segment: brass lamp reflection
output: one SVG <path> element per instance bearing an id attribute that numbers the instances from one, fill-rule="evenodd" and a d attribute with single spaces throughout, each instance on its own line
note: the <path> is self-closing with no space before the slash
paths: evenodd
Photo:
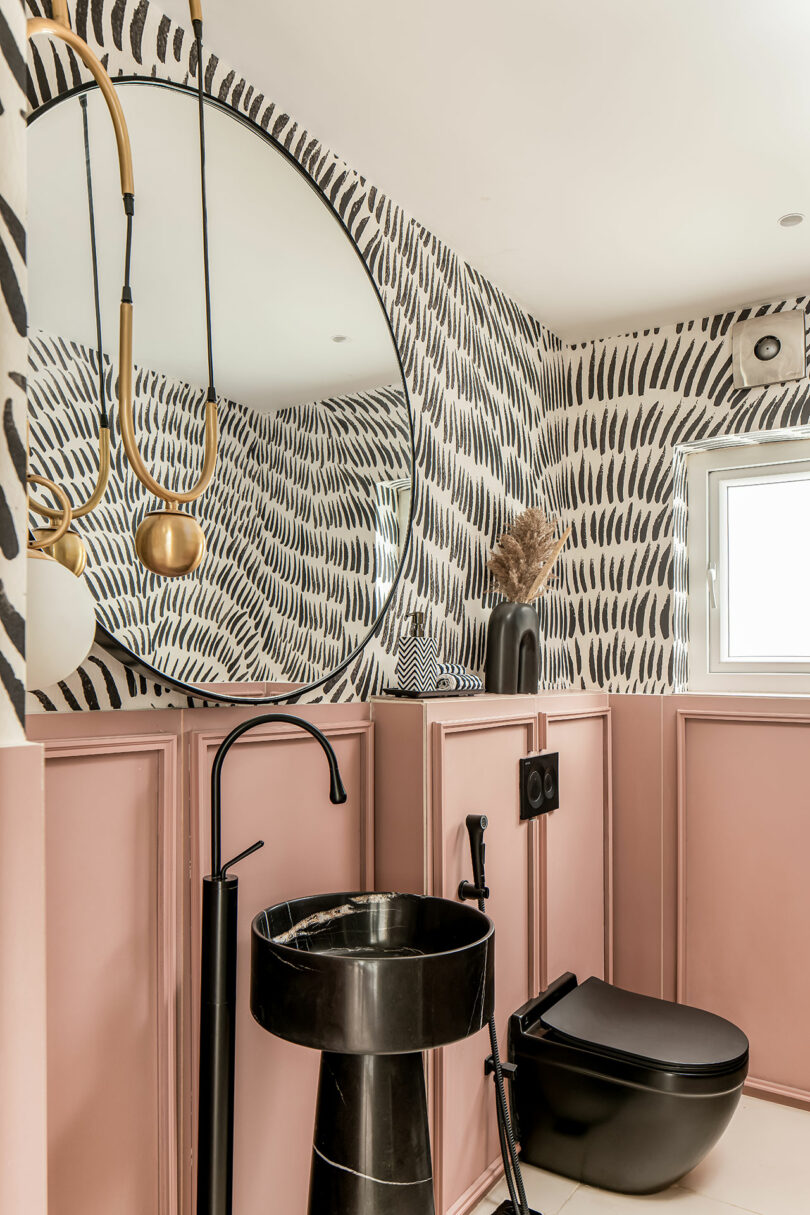
<path id="1" fill-rule="evenodd" d="M 75 52 L 93 76 L 106 101 L 115 131 L 126 225 L 125 275 L 120 308 L 119 337 L 119 422 L 125 454 L 133 472 L 146 489 L 164 503 L 163 509 L 149 513 L 138 527 L 135 539 L 136 553 L 143 564 L 154 573 L 171 578 L 195 571 L 205 556 L 206 540 L 198 522 L 178 508 L 197 499 L 209 485 L 215 469 L 218 438 L 217 404 L 213 383 L 204 158 L 203 92 L 201 48 L 202 24 L 198 0 L 189 0 L 198 54 L 201 184 L 209 376 L 205 421 L 205 443 L 202 471 L 195 485 L 187 491 L 173 491 L 161 485 L 150 473 L 141 456 L 134 429 L 132 381 L 133 359 L 133 307 L 130 274 L 134 209 L 134 183 L 130 142 L 123 111 L 110 77 L 95 54 L 79 36 L 70 29 L 65 0 L 53 0 L 53 18 L 31 18 L 27 24 L 28 39 L 40 34 L 61 39 Z M 81 539 L 63 528 L 39 530 L 44 541 L 51 537 L 50 549 L 72 570 L 81 571 L 87 559 Z M 84 505 L 72 511 L 73 516 L 89 513 L 102 497 L 109 472 L 109 431 L 103 428 L 100 438 L 100 471 L 96 489 Z M 31 508 L 53 520 L 61 513 L 34 501 Z"/>
<path id="2" fill-rule="evenodd" d="M 127 279 L 122 300 L 120 320 L 121 388 L 120 420 L 122 439 L 127 458 L 135 474 L 144 486 L 164 503 L 163 509 L 148 513 L 138 526 L 135 537 L 136 552 L 142 564 L 155 573 L 167 577 L 177 577 L 193 572 L 203 561 L 206 551 L 205 536 L 198 522 L 190 515 L 179 510 L 179 504 L 192 502 L 206 490 L 212 480 L 216 461 L 218 438 L 217 401 L 214 387 L 205 163 L 203 73 L 202 52 L 202 18 L 199 0 L 190 0 L 190 12 L 196 41 L 197 59 L 203 261 L 205 290 L 208 385 L 205 410 L 204 456 L 200 475 L 195 485 L 185 492 L 171 491 L 157 482 L 144 464 L 134 432 L 132 389 L 132 302 Z M 127 268 L 131 243 L 132 216 L 128 213 L 127 248 Z"/>

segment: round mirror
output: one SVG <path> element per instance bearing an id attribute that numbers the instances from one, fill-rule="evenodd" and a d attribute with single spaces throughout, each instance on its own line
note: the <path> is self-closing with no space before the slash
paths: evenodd
<path id="1" fill-rule="evenodd" d="M 114 137 L 102 96 L 92 87 L 36 111 L 29 132 L 29 410 L 31 469 L 65 486 L 74 504 L 92 492 L 98 464 L 99 368 L 90 220 L 97 244 L 103 378 L 112 431 L 112 472 L 102 504 L 74 524 L 87 546 L 86 580 L 95 598 L 101 643 L 170 684 L 213 698 L 272 700 L 318 684 L 343 667 L 368 639 L 384 611 L 398 573 L 409 529 L 413 442 L 408 399 L 388 320 L 366 268 L 340 220 L 285 151 L 256 126 L 217 102 L 206 100 L 206 148 L 214 362 L 220 422 L 217 467 L 210 489 L 190 508 L 206 533 L 207 557 L 195 573 L 169 580 L 151 573 L 138 562 L 132 537 L 141 518 L 159 505 L 136 479 L 124 457 L 115 415 L 119 305 L 125 233 Z M 143 455 L 160 482 L 181 489 L 195 482 L 202 458 L 204 401 L 207 378 L 197 105 L 194 91 L 145 80 L 115 81 L 132 138 L 136 199 L 132 258 L 135 426 Z"/>

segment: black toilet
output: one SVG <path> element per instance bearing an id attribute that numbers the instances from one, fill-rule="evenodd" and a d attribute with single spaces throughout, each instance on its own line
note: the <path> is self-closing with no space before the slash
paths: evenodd
<path id="1" fill-rule="evenodd" d="M 603 1189 L 639 1195 L 665 1189 L 696 1166 L 722 1134 L 736 1108 L 748 1070 L 748 1040 L 741 1030 L 725 1019 L 699 1009 L 632 993 L 592 977 L 578 985 L 576 977 L 568 972 L 510 1018 L 510 1057 L 516 1068 L 512 1089 L 522 1161 Z"/>

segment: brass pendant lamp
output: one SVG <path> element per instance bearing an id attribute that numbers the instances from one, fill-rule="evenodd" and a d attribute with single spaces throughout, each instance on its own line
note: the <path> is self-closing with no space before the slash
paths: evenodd
<path id="1" fill-rule="evenodd" d="M 141 562 L 154 573 L 171 577 L 182 576 L 196 569 L 205 556 L 205 538 L 198 521 L 178 510 L 178 504 L 192 502 L 206 490 L 214 474 L 218 439 L 217 404 L 213 385 L 204 157 L 203 95 L 201 54 L 202 22 L 199 0 L 190 0 L 191 15 L 197 41 L 198 58 L 202 204 L 209 375 L 209 384 L 206 403 L 204 453 L 201 475 L 191 490 L 177 491 L 160 485 L 145 466 L 134 432 L 132 373 L 133 304 L 130 277 L 134 204 L 134 183 L 130 140 L 121 104 L 108 73 L 88 45 L 70 28 L 66 0 L 52 0 L 52 18 L 30 18 L 26 25 L 29 39 L 41 34 L 62 40 L 78 55 L 97 83 L 108 107 L 115 131 L 126 226 L 125 276 L 120 307 L 118 407 L 122 441 L 129 465 L 144 487 L 165 503 L 162 510 L 148 514 L 137 529 L 134 545 Z M 109 432 L 100 436 L 100 480 L 88 501 L 72 511 L 74 517 L 94 509 L 103 494 L 109 472 Z M 80 559 L 65 527 L 47 535 L 43 547 L 72 546 L 67 560 L 78 566 Z M 39 502 L 31 507 L 52 520 L 61 514 Z"/>
<path id="2" fill-rule="evenodd" d="M 82 505 L 77 507 L 71 506 L 72 519 L 89 514 L 102 500 L 109 480 L 110 464 L 110 440 L 109 421 L 107 416 L 97 255 L 86 93 L 80 96 L 84 144 L 94 296 L 97 344 L 99 408 L 99 467 L 95 489 Z M 52 525 L 35 529 L 35 540 L 43 542 L 43 551 L 54 558 L 78 577 L 85 571 L 87 556 L 84 542 L 74 530 L 61 528 L 58 537 L 55 521 L 62 518 L 63 511 L 46 506 L 29 495 L 29 509 L 49 519 Z"/>
<path id="3" fill-rule="evenodd" d="M 65 491 L 47 478 L 29 473 L 27 481 L 51 491 L 59 505 L 55 509 L 29 496 L 29 509 L 56 524 L 40 530 L 28 540 L 26 681 L 28 688 L 43 688 L 63 680 L 75 670 L 89 653 L 95 636 L 95 605 L 90 590 L 81 575 L 87 560 L 82 539 L 69 529 L 73 516 L 88 514 L 100 501 L 108 484 L 110 465 L 109 428 L 103 415 L 99 431 L 99 468 L 95 489 L 84 503 L 73 509 Z M 85 42 L 69 28 L 66 0 L 52 0 L 52 18 L 37 17 L 27 20 L 27 39 L 42 35 L 63 40 L 88 68 L 101 89 L 111 115 L 117 142 L 123 198 L 132 197 L 132 170 L 128 136 L 120 104 L 107 72 Z"/>
<path id="4" fill-rule="evenodd" d="M 123 403 L 121 407 L 121 433 L 127 457 L 136 475 L 148 490 L 164 502 L 163 508 L 146 514 L 136 531 L 135 542 L 138 557 L 146 568 L 162 576 L 175 577 L 193 572 L 203 560 L 206 550 L 205 536 L 198 522 L 191 516 L 178 510 L 178 503 L 188 503 L 199 497 L 211 482 L 216 462 L 218 431 L 216 391 L 214 387 L 206 188 L 202 44 L 202 14 L 199 0 L 190 0 L 190 11 L 197 50 L 198 103 L 204 282 L 205 289 L 208 384 L 206 397 L 204 458 L 201 474 L 195 486 L 186 492 L 171 491 L 159 484 L 145 466 L 134 434 L 131 383 L 132 362 L 131 353 L 132 303 L 122 303 L 121 322 L 121 350 L 127 349 L 127 357 L 122 356 Z M 131 236 L 131 219 L 128 228 L 128 250 Z"/>
<path id="5" fill-rule="evenodd" d="M 99 445 L 99 465 L 95 488 L 87 499 L 78 506 L 72 506 L 64 491 L 46 479 L 30 476 L 29 483 L 41 485 L 51 490 L 60 502 L 60 508 L 50 507 L 29 495 L 29 509 L 50 521 L 51 526 L 36 529 L 34 536 L 36 543 L 29 545 L 29 550 L 39 556 L 53 557 L 79 578 L 86 566 L 86 548 L 81 538 L 70 526 L 71 520 L 89 514 L 101 501 L 108 485 L 110 470 L 110 435 L 105 403 L 102 363 L 95 238 L 92 205 L 92 190 L 88 155 L 87 160 L 87 178 L 91 220 L 91 246 L 93 255 L 98 345 L 100 397 Z M 52 0 L 52 18 L 32 18 L 27 21 L 27 40 L 41 34 L 58 38 L 66 42 L 86 65 L 101 89 L 111 114 L 118 148 L 122 190 L 125 194 L 132 191 L 132 170 L 128 136 L 121 107 L 108 75 L 100 62 L 83 40 L 70 29 L 65 0 Z M 86 149 L 87 145 L 87 117 L 85 108 L 83 117 Z"/>

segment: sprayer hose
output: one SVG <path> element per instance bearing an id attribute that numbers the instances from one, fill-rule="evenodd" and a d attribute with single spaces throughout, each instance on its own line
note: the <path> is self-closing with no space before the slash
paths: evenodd
<path id="1" fill-rule="evenodd" d="M 488 1019 L 488 1026 L 497 1099 L 496 1104 L 499 1138 L 507 1185 L 515 1215 L 531 1215 L 517 1154 L 517 1149 L 508 1107 L 497 1035 L 496 1023 L 494 1015 Z M 485 913 L 485 899 L 478 899 L 479 910 Z"/>

